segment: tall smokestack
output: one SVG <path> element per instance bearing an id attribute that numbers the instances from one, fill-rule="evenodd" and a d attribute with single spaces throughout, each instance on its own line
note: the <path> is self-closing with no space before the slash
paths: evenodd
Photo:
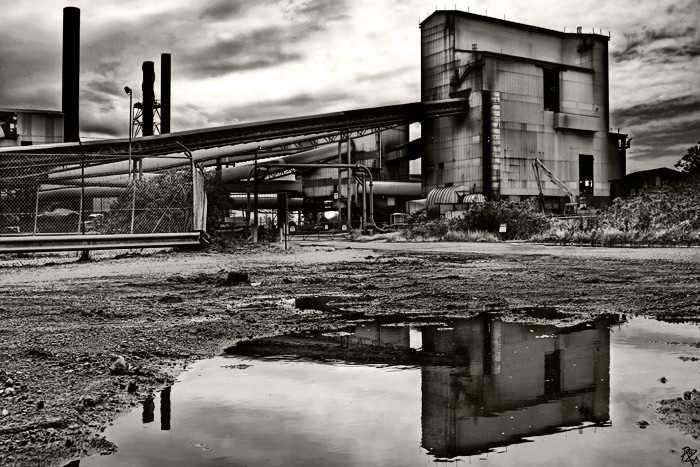
<path id="1" fill-rule="evenodd" d="M 62 78 L 62 111 L 64 115 L 64 142 L 77 142 L 79 138 L 79 85 L 80 63 L 80 10 L 75 7 L 64 7 L 63 12 L 63 41 L 62 64 L 63 69 Z"/>
<path id="2" fill-rule="evenodd" d="M 143 136 L 149 136 L 153 135 L 154 126 L 153 124 L 154 102 L 155 98 L 154 91 L 155 74 L 154 67 L 154 63 L 150 61 L 146 61 L 142 63 L 143 79 L 142 85 L 143 99 L 143 107 L 142 132 Z"/>
<path id="3" fill-rule="evenodd" d="M 170 133 L 171 107 L 171 54 L 167 53 L 163 53 L 161 56 L 161 134 L 165 134 Z"/>

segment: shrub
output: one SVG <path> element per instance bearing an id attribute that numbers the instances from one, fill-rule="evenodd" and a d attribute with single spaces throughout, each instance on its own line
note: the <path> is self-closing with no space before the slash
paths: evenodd
<path id="1" fill-rule="evenodd" d="M 190 230 L 192 223 L 192 202 L 191 173 L 187 170 L 179 170 L 173 169 L 165 172 L 151 179 L 136 181 L 115 200 L 105 218 L 105 233 L 123 234 L 131 232 L 132 205 L 135 195 L 134 218 L 134 228 L 133 233 L 151 233 L 180 232 Z"/>
<path id="2" fill-rule="evenodd" d="M 503 239 L 518 239 L 525 240 L 549 230 L 549 223 L 547 217 L 538 210 L 534 199 L 529 199 L 520 203 L 505 201 L 490 201 L 476 207 L 465 215 L 452 221 L 451 229 L 464 232 L 475 231 L 483 231 L 493 233 L 498 233 L 500 224 L 507 224 L 506 233 L 500 234 Z"/>

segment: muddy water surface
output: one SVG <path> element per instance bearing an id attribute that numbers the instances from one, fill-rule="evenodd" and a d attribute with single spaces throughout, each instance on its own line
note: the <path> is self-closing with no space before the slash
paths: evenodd
<path id="1" fill-rule="evenodd" d="M 508 466 L 689 465 L 681 458 L 685 447 L 700 449 L 699 442 L 659 422 L 653 412 L 655 400 L 672 397 L 699 386 L 700 357 L 698 324 L 671 324 L 643 318 L 610 317 L 568 327 L 510 322 L 497 315 L 485 314 L 471 318 L 444 320 L 389 318 L 361 320 L 342 332 L 312 332 L 248 342 L 235 347 L 225 355 L 193 364 L 171 388 L 145 400 L 142 407 L 116 421 L 104 434 L 120 448 L 118 454 L 81 459 L 79 466 L 389 466 L 429 466 L 456 461 Z"/>

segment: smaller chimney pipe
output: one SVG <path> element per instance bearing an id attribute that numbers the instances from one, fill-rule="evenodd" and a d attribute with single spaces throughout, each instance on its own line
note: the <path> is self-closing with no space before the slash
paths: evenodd
<path id="1" fill-rule="evenodd" d="M 163 53 L 161 56 L 161 134 L 166 134 L 170 133 L 171 107 L 171 54 L 167 53 Z"/>
<path id="2" fill-rule="evenodd" d="M 142 132 L 143 136 L 152 136 L 154 133 L 154 122 L 153 118 L 154 110 L 154 100 L 155 102 L 154 87 L 155 78 L 154 63 L 151 61 L 146 61 L 142 63 L 143 80 L 142 84 L 143 100 Z"/>

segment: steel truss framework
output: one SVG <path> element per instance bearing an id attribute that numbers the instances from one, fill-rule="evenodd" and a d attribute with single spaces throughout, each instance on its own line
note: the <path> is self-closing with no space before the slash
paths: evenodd
<path id="1" fill-rule="evenodd" d="M 156 156 L 182 152 L 183 145 L 191 151 L 248 143 L 269 141 L 274 144 L 265 144 L 267 149 L 277 149 L 290 145 L 288 138 L 300 138 L 295 144 L 321 139 L 327 142 L 333 142 L 343 138 L 361 136 L 399 125 L 420 122 L 426 119 L 467 112 L 469 103 L 464 99 L 449 99 L 442 101 L 404 104 L 308 116 L 186 131 L 138 138 L 132 141 L 131 152 L 135 157 Z M 41 155 L 65 155 L 64 164 L 80 163 L 80 158 L 88 154 L 91 161 L 124 158 L 129 152 L 129 139 L 103 140 L 0 149 L 0 169 L 7 159 L 4 154 L 31 156 L 41 159 Z M 287 138 L 283 144 L 275 147 L 273 140 Z"/>

